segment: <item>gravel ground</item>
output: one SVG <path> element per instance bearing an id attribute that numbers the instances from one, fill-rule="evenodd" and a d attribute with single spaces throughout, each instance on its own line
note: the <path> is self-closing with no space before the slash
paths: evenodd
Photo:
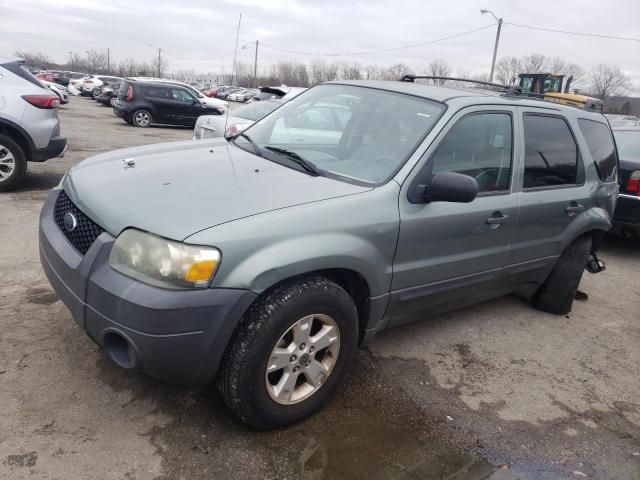
<path id="1" fill-rule="evenodd" d="M 31 165 L 27 182 L 16 192 L 0 194 L 0 408 L 0 479 L 237 479 L 241 478 L 308 479 L 462 479 L 569 478 L 640 479 L 640 316 L 640 243 L 609 238 L 601 251 L 609 269 L 598 275 L 585 274 L 581 287 L 590 300 L 576 303 L 570 316 L 558 317 L 538 312 L 519 299 L 508 297 L 382 333 L 368 348 L 361 351 L 344 388 L 327 408 L 311 419 L 282 431 L 251 433 L 230 415 L 213 387 L 183 388 L 116 368 L 78 328 L 51 289 L 39 265 L 37 239 L 38 214 L 46 194 L 72 165 L 95 153 L 128 146 L 191 138 L 191 129 L 174 128 L 134 129 L 89 99 L 75 98 L 59 112 L 70 147 L 65 158 Z"/>

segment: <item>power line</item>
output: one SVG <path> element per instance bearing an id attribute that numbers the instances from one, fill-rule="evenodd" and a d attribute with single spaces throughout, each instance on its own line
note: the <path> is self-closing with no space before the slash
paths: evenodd
<path id="1" fill-rule="evenodd" d="M 356 56 L 369 54 L 384 53 L 433 44 L 442 41 L 459 37 L 494 27 L 496 23 L 475 29 L 459 33 L 453 35 L 419 43 L 390 48 L 386 49 L 366 51 L 362 51 L 342 53 L 323 53 L 299 51 L 284 49 L 266 44 L 262 43 L 261 46 L 284 52 L 301 55 L 318 56 Z"/>
<path id="2" fill-rule="evenodd" d="M 504 23 L 510 25 L 522 28 L 559 33 L 582 36 L 601 38 L 619 40 L 640 42 L 640 39 L 636 38 L 624 37 L 607 35 L 588 33 L 580 32 L 576 32 L 554 29 L 525 25 L 504 21 Z"/>

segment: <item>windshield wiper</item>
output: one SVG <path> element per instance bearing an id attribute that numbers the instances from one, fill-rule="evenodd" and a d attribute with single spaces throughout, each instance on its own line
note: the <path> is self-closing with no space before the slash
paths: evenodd
<path id="1" fill-rule="evenodd" d="M 314 176 L 321 176 L 321 171 L 313 163 L 305 159 L 295 152 L 285 149 L 277 147 L 270 146 L 266 146 L 265 149 L 278 153 L 285 156 L 299 165 Z"/>
<path id="2" fill-rule="evenodd" d="M 248 141 L 253 149 L 255 154 L 260 157 L 263 157 L 263 155 L 260 149 L 260 148 L 255 142 L 248 134 L 244 133 L 240 133 L 239 135 L 238 133 L 238 137 L 242 137 Z"/>

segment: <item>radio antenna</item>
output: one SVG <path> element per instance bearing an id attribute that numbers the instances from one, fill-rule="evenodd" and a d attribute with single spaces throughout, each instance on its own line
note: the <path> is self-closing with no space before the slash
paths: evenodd
<path id="1" fill-rule="evenodd" d="M 231 77 L 231 87 L 233 87 L 233 83 L 236 67 L 236 63 L 238 43 L 240 29 L 242 16 L 242 13 L 240 13 L 239 16 L 236 36 L 234 53 L 232 70 Z M 225 129 L 223 135 L 226 134 L 228 119 L 230 107 L 227 105 L 225 121 Z M 228 104 L 228 99 L 227 102 Z"/>

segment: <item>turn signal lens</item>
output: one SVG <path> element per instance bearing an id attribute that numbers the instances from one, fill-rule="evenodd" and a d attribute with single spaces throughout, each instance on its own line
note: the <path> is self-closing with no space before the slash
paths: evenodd
<path id="1" fill-rule="evenodd" d="M 192 283 L 203 282 L 208 281 L 211 277 L 216 267 L 217 262 L 213 260 L 204 260 L 192 264 L 189 269 L 185 275 L 185 280 Z"/>

